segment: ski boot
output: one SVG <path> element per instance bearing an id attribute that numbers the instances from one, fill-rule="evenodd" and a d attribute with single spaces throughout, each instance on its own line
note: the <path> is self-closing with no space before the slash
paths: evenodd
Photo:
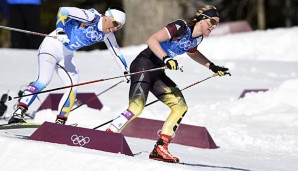
<path id="1" fill-rule="evenodd" d="M 168 150 L 168 145 L 170 142 L 172 138 L 173 137 L 163 134 L 161 134 L 159 139 L 156 143 L 152 152 L 150 153 L 149 158 L 155 160 L 163 161 L 166 162 L 175 163 L 179 163 L 179 158 L 172 156 Z"/>
<path id="2" fill-rule="evenodd" d="M 13 112 L 13 116 L 9 119 L 8 124 L 19 123 L 26 123 L 26 122 L 24 118 L 25 113 L 27 112 L 28 108 L 27 108 L 24 106 L 18 106 L 14 113 Z"/>
<path id="3" fill-rule="evenodd" d="M 67 121 L 67 117 L 62 117 L 64 116 L 57 115 L 57 117 L 55 121 L 56 124 L 61 124 L 65 125 L 66 121 Z"/>

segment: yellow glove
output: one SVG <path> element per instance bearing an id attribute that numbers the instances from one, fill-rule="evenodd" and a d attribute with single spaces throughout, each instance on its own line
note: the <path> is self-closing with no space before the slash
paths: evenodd
<path id="1" fill-rule="evenodd" d="M 168 69 L 173 70 L 178 70 L 179 69 L 177 60 L 174 59 L 169 57 L 168 55 L 167 55 L 163 57 L 163 61 L 165 65 L 166 65 Z"/>

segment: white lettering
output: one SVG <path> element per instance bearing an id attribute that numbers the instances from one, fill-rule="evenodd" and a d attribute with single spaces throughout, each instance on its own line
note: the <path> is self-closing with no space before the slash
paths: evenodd
<path id="1" fill-rule="evenodd" d="M 68 46 L 72 49 L 76 49 L 80 47 L 81 45 L 77 42 L 74 44 L 72 44 Z"/>

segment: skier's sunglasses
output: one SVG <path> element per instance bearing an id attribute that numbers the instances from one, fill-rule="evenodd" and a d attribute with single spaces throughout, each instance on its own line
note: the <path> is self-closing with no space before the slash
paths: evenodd
<path id="1" fill-rule="evenodd" d="M 211 26 L 212 25 L 217 25 L 220 23 L 216 21 L 216 20 L 205 14 L 199 14 L 201 15 L 208 18 L 209 19 L 210 19 Z"/>
<path id="2" fill-rule="evenodd" d="M 109 7 L 108 10 L 108 11 L 110 15 L 112 22 L 113 26 L 118 28 L 117 29 L 117 30 L 121 29 L 123 25 L 117 21 L 115 19 Z"/>

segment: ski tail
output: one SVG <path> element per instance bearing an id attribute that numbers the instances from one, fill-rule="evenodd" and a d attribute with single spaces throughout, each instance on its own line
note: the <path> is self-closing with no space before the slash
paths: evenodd
<path id="1" fill-rule="evenodd" d="M 9 129 L 14 129 L 29 128 L 37 128 L 42 124 L 34 123 L 15 123 L 11 124 L 4 124 L 0 125 L 0 130 Z"/>

